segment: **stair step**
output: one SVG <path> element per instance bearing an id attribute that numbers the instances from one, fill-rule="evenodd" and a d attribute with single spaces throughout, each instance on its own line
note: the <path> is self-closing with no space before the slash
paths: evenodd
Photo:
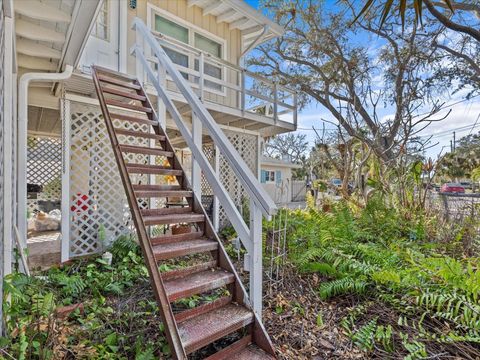
<path id="1" fill-rule="evenodd" d="M 104 75 L 98 74 L 98 79 L 103 82 L 119 86 L 136 90 L 140 90 L 142 86 L 132 83 L 127 82 L 116 78 L 114 78 Z"/>
<path id="2" fill-rule="evenodd" d="M 218 245 L 217 241 L 211 240 L 202 239 L 198 240 L 194 240 L 159 245 L 153 247 L 153 249 L 156 260 L 164 260 L 203 252 L 212 251 L 218 249 Z"/>
<path id="3" fill-rule="evenodd" d="M 116 100 L 110 99 L 106 99 L 105 102 L 107 105 L 114 106 L 122 108 L 140 112 L 152 113 L 153 110 L 150 108 L 138 105 L 135 105 Z"/>
<path id="4" fill-rule="evenodd" d="M 133 189 L 136 191 L 183 191 L 182 187 L 180 185 L 160 184 L 133 184 Z M 189 190 L 184 190 L 187 191 L 191 191 Z"/>
<path id="5" fill-rule="evenodd" d="M 135 131 L 117 128 L 114 128 L 115 131 L 117 135 L 122 135 L 136 137 L 148 139 L 152 139 L 160 141 L 165 141 L 166 137 L 163 135 L 161 135 L 153 133 L 148 133 L 140 131 Z"/>
<path id="6" fill-rule="evenodd" d="M 240 353 L 252 343 L 252 335 L 248 334 L 239 340 L 228 346 L 213 354 L 204 360 L 219 360 L 234 359 L 236 354 Z"/>
<path id="7" fill-rule="evenodd" d="M 271 360 L 275 360 L 275 357 L 267 353 L 254 344 L 252 344 L 252 335 L 247 335 L 229 346 L 221 350 L 205 359 L 206 360 Z"/>
<path id="8" fill-rule="evenodd" d="M 179 176 L 183 176 L 183 171 L 181 170 L 174 169 L 156 165 L 140 164 L 126 164 L 127 170 L 129 173 L 148 174 L 166 175 Z"/>
<path id="9" fill-rule="evenodd" d="M 179 214 L 192 213 L 192 208 L 191 208 L 187 206 L 185 207 L 176 207 L 164 208 L 142 209 L 140 211 L 142 215 L 143 216 L 147 216 L 175 214 Z"/>
<path id="10" fill-rule="evenodd" d="M 220 308 L 185 321 L 178 324 L 179 333 L 186 352 L 190 353 L 203 347 L 229 334 L 247 326 L 253 322 L 254 318 L 253 312 L 243 306 L 237 305 L 232 303 Z"/>
<path id="11" fill-rule="evenodd" d="M 215 269 L 189 274 L 185 277 L 164 281 L 164 286 L 169 299 L 171 302 L 194 295 L 203 293 L 212 290 L 217 289 L 234 282 L 234 276 L 233 274 L 222 269 Z"/>
<path id="12" fill-rule="evenodd" d="M 173 235 L 169 234 L 158 236 L 150 239 L 151 244 L 154 246 L 156 245 L 172 243 L 184 241 L 199 239 L 203 237 L 203 232 L 197 231 L 193 231 L 189 233 L 179 234 L 177 234 Z"/>
<path id="13" fill-rule="evenodd" d="M 173 152 L 167 151 L 160 149 L 147 147 L 128 145 L 119 145 L 120 150 L 125 153 L 135 153 L 139 154 L 152 155 L 168 157 L 173 157 Z"/>
<path id="14" fill-rule="evenodd" d="M 154 126 L 158 126 L 158 122 L 154 120 L 152 120 L 141 118 L 134 116 L 116 113 L 114 112 L 109 112 L 111 120 L 116 119 L 121 120 L 138 123 L 139 124 L 144 124 Z"/>
<path id="15" fill-rule="evenodd" d="M 157 198 L 176 197 L 189 198 L 193 196 L 193 192 L 192 191 L 184 190 L 139 190 L 134 192 L 138 198 Z"/>
<path id="16" fill-rule="evenodd" d="M 191 213 L 185 214 L 174 214 L 162 215 L 144 216 L 143 219 L 146 226 L 167 224 L 190 223 L 197 223 L 205 221 L 205 218 L 203 214 Z"/>
<path id="17" fill-rule="evenodd" d="M 124 73 L 119 72 L 102 66 L 94 65 L 96 71 L 102 73 L 110 75 L 114 77 L 120 78 L 129 81 L 135 81 L 137 80 L 136 76 L 131 75 Z"/>
<path id="18" fill-rule="evenodd" d="M 232 302 L 232 295 L 223 296 L 211 302 L 203 304 L 194 308 L 185 310 L 179 313 L 175 314 L 175 318 L 177 322 L 177 324 L 184 321 L 191 319 L 195 317 L 211 311 L 218 308 L 222 307 Z"/>
<path id="19" fill-rule="evenodd" d="M 229 359 L 240 360 L 275 360 L 275 357 L 267 353 L 254 344 L 251 344 L 242 351 L 236 354 L 231 357 L 229 357 Z"/>
<path id="20" fill-rule="evenodd" d="M 110 87 L 102 86 L 102 90 L 104 93 L 108 93 L 114 95 L 135 100 L 142 101 L 142 102 L 146 100 L 145 96 L 134 93 L 123 91 L 116 89 Z"/>
<path id="21" fill-rule="evenodd" d="M 178 269 L 172 270 L 165 272 L 161 273 L 163 281 L 166 281 L 180 278 L 197 273 L 209 270 L 210 271 L 217 267 L 217 261 L 213 260 L 207 262 Z"/>

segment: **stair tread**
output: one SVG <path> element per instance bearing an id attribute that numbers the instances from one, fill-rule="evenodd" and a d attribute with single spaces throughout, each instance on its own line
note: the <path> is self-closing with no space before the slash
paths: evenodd
<path id="1" fill-rule="evenodd" d="M 161 149 L 148 147 L 129 145 L 119 145 L 121 151 L 127 153 L 134 153 L 145 154 L 163 156 L 169 157 L 173 157 L 173 152 L 167 151 Z"/>
<path id="2" fill-rule="evenodd" d="M 167 175 L 182 176 L 184 171 L 156 165 L 140 164 L 135 164 L 131 163 L 126 165 L 128 172 L 133 173 L 157 174 L 162 175 Z"/>
<path id="3" fill-rule="evenodd" d="M 100 81 L 119 86 L 132 89 L 139 90 L 142 88 L 139 85 L 127 82 L 116 78 L 112 78 L 112 77 L 100 74 L 98 74 L 98 78 Z"/>
<path id="4" fill-rule="evenodd" d="M 183 241 L 200 239 L 204 236 L 203 232 L 199 231 L 195 231 L 193 232 L 186 233 L 180 234 L 166 234 L 151 238 L 150 242 L 151 240 L 152 245 L 155 245 L 171 243 L 179 241 Z"/>
<path id="5" fill-rule="evenodd" d="M 142 95 L 139 95 L 135 93 L 132 93 L 116 89 L 110 87 L 102 86 L 102 90 L 104 93 L 108 93 L 113 95 L 120 96 L 122 97 L 140 101 L 145 101 L 146 97 Z"/>
<path id="6" fill-rule="evenodd" d="M 135 193 L 137 197 L 142 198 L 142 197 L 149 198 L 153 198 L 174 197 L 191 197 L 193 196 L 193 192 L 188 190 L 136 190 Z"/>
<path id="7" fill-rule="evenodd" d="M 215 250 L 218 248 L 218 244 L 216 241 L 207 239 L 201 239 L 197 240 L 191 240 L 179 242 L 157 245 L 153 247 L 154 254 L 157 260 L 162 260 L 203 252 Z"/>
<path id="8" fill-rule="evenodd" d="M 114 128 L 115 131 L 117 135 L 121 135 L 137 137 L 151 139 L 153 139 L 161 141 L 165 141 L 165 137 L 166 136 L 157 134 L 144 132 L 142 131 L 136 131 L 117 128 Z"/>
<path id="9" fill-rule="evenodd" d="M 186 275 L 183 277 L 165 281 L 164 284 L 165 289 L 170 301 L 174 301 L 179 299 L 184 298 L 222 287 L 233 282 L 235 276 L 231 273 L 222 269 L 213 269 Z"/>
<path id="10" fill-rule="evenodd" d="M 176 224 L 184 222 L 191 223 L 201 222 L 205 220 L 205 216 L 203 214 L 193 213 L 187 213 L 185 214 L 177 214 L 159 215 L 155 215 L 143 216 L 143 218 L 145 225 L 150 225 L 171 224 Z"/>
<path id="11" fill-rule="evenodd" d="M 113 70 L 112 69 L 97 65 L 94 65 L 95 69 L 97 72 L 106 74 L 123 79 L 129 81 L 135 81 L 137 80 L 136 76 L 131 75 Z"/>
<path id="12" fill-rule="evenodd" d="M 110 99 L 106 99 L 105 102 L 107 105 L 114 106 L 122 108 L 140 112 L 152 113 L 152 109 L 147 107 L 132 104 L 116 100 Z"/>
<path id="13" fill-rule="evenodd" d="M 187 353 L 190 353 L 204 346 L 252 323 L 254 319 L 253 312 L 247 309 L 246 307 L 231 303 L 225 306 L 206 313 L 182 322 L 178 325 L 179 333 L 183 344 Z"/>
<path id="14" fill-rule="evenodd" d="M 158 122 L 154 120 L 147 119 L 136 117 L 138 116 L 134 116 L 123 114 L 121 114 L 113 112 L 109 112 L 110 116 L 111 119 L 115 119 L 132 122 L 148 125 L 154 126 L 158 126 Z"/>
<path id="15" fill-rule="evenodd" d="M 210 271 L 216 268 L 218 264 L 216 260 L 212 260 L 207 262 L 186 267 L 180 268 L 175 269 L 160 273 L 164 281 L 181 278 L 191 275 L 195 273 L 206 271 Z"/>
<path id="16" fill-rule="evenodd" d="M 241 351 L 235 354 L 231 354 L 228 358 L 228 359 L 233 360 L 275 360 L 275 358 L 271 355 L 267 353 L 254 344 L 250 344 L 250 345 Z"/>

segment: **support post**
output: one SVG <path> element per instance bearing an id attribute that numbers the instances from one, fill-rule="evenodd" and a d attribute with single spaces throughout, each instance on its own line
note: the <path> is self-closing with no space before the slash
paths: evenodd
<path id="1" fill-rule="evenodd" d="M 61 192 L 62 199 L 61 204 L 61 211 L 62 215 L 61 226 L 61 262 L 65 262 L 69 260 L 70 244 L 70 123 L 71 125 L 70 116 L 70 100 L 61 99 L 61 112 L 62 110 L 61 118 L 63 119 L 62 126 L 62 158 L 63 162 L 62 167 Z"/>
<path id="2" fill-rule="evenodd" d="M 253 309 L 259 318 L 261 319 L 262 313 L 262 282 L 263 278 L 262 259 L 262 215 L 261 211 L 254 201 L 250 199 L 250 232 L 251 250 L 249 256 L 250 266 L 249 264 L 250 278 L 250 298 Z"/>
<path id="3" fill-rule="evenodd" d="M 166 131 L 166 108 L 164 103 L 160 96 L 157 96 L 157 116 L 159 120 L 160 124 L 164 131 Z M 166 88 L 166 71 L 164 67 L 158 61 L 157 66 L 158 64 L 157 76 L 159 84 L 164 88 Z"/>
<path id="4" fill-rule="evenodd" d="M 213 207 L 212 216 L 214 229 L 217 231 L 219 230 L 219 214 L 220 206 L 218 197 L 214 194 L 213 201 Z M 220 178 L 220 153 L 219 149 L 216 145 L 214 148 L 214 171 L 218 179 Z"/>
<path id="5" fill-rule="evenodd" d="M 199 61 L 199 87 L 200 99 L 203 103 L 204 99 L 204 53 L 202 52 L 200 52 Z"/>
<path id="6" fill-rule="evenodd" d="M 137 58 L 135 60 L 135 66 L 136 76 L 139 82 L 143 85 L 144 81 L 144 74 L 142 65 L 141 61 Z M 135 41 L 135 46 L 138 47 L 145 52 L 146 56 L 147 56 L 145 49 L 143 37 L 139 31 L 135 31 L 136 36 Z"/>
<path id="7" fill-rule="evenodd" d="M 14 220 L 12 214 L 12 194 L 13 186 L 12 177 L 13 173 L 12 160 L 13 132 L 14 116 L 13 97 L 6 97 L 4 104 L 3 152 L 3 208 L 1 209 L 3 213 L 3 250 L 3 276 L 7 275 L 11 273 L 13 228 L 12 220 Z M 4 94 L 13 94 L 13 65 L 13 19 L 10 17 L 4 17 L 5 24 L 4 45 L 5 52 L 4 69 Z"/>
<path id="8" fill-rule="evenodd" d="M 192 189 L 195 194 L 197 198 L 201 200 L 201 168 L 193 152 L 192 153 Z M 192 137 L 196 148 L 201 152 L 203 151 L 202 146 L 202 125 L 201 121 L 196 114 L 192 112 Z"/>

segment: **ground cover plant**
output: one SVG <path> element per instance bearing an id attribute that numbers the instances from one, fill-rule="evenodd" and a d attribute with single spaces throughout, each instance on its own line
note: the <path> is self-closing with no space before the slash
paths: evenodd
<path id="1" fill-rule="evenodd" d="M 4 312 L 8 337 L 0 340 L 0 358 L 7 359 L 143 359 L 169 358 L 169 349 L 165 339 L 162 335 L 163 325 L 159 320 L 156 303 L 150 288 L 147 270 L 137 244 L 127 237 L 122 237 L 116 241 L 110 251 L 113 253 L 113 262 L 109 266 L 100 256 L 76 261 L 71 264 L 51 269 L 37 276 L 29 277 L 19 273 L 15 273 L 6 278 L 4 288 L 5 293 Z M 63 312 L 57 310 L 73 304 L 71 311 Z"/>
<path id="2" fill-rule="evenodd" d="M 451 358 L 474 359 L 480 357 L 480 274 L 478 257 L 465 257 L 461 251 L 461 236 L 448 244 L 435 240 L 441 237 L 440 220 L 410 213 L 408 219 L 399 211 L 387 208 L 383 199 L 378 197 L 371 200 L 365 209 L 355 214 L 344 202 L 334 205 L 325 213 L 314 208 L 292 211 L 289 215 L 288 241 L 291 260 L 301 272 L 320 275 L 321 279 L 316 287 L 319 297 L 327 303 L 341 299 L 348 299 L 350 303 L 349 310 L 341 319 L 342 332 L 348 336 L 355 346 L 363 351 L 365 357 L 418 359 L 427 358 Z"/>

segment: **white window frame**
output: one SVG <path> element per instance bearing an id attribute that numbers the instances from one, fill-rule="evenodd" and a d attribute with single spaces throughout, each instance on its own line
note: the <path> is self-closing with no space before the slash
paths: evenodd
<path id="1" fill-rule="evenodd" d="M 275 174 L 275 170 L 265 170 L 268 175 L 268 180 L 266 177 L 265 182 L 270 184 L 275 183 L 276 178 L 275 180 L 276 175 Z M 273 174 L 273 178 L 272 176 Z"/>
<path id="2" fill-rule="evenodd" d="M 110 0 L 104 0 L 104 2 L 99 10 L 99 15 L 98 13 L 97 18 L 95 21 L 93 29 L 92 34 L 95 38 L 108 42 L 110 41 L 110 12 L 109 14 L 110 6 Z M 105 37 L 100 37 L 98 33 L 98 26 L 100 25 L 105 27 Z M 100 17 L 99 16 L 101 12 L 105 12 L 105 17 L 106 23 L 104 24 L 99 22 Z"/>
<path id="3" fill-rule="evenodd" d="M 226 39 L 220 37 L 185 20 L 163 9 L 149 3 L 147 3 L 147 27 L 152 30 L 154 30 L 155 20 L 155 15 L 158 15 L 166 19 L 174 22 L 184 27 L 188 30 L 188 45 L 195 48 L 195 33 L 202 35 L 220 44 L 221 46 L 221 59 L 227 61 L 226 57 L 227 51 L 227 43 Z M 226 87 L 222 86 L 222 91 L 217 90 L 209 87 L 204 87 L 204 91 L 210 93 L 226 97 L 227 93 Z M 220 66 L 221 72 L 221 81 L 226 81 L 226 72 L 224 66 Z M 193 70 L 194 68 L 194 60 L 193 56 L 189 55 L 189 68 Z M 197 88 L 200 86 L 196 83 L 189 80 L 190 86 Z M 166 39 L 172 39 L 168 36 L 164 35 Z M 200 51 L 204 52 L 203 50 L 197 49 Z"/>

